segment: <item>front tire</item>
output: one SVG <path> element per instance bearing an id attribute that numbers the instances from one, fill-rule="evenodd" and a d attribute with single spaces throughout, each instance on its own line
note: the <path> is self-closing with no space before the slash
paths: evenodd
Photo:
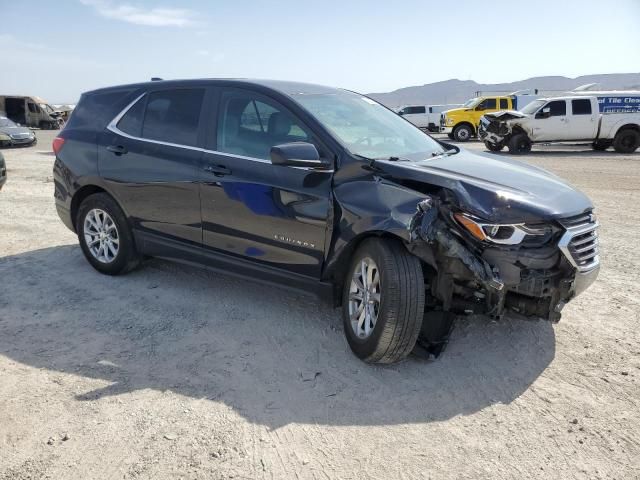
<path id="1" fill-rule="evenodd" d="M 454 139 L 458 141 L 463 142 L 469 141 L 473 134 L 472 128 L 466 124 L 462 124 L 464 125 L 459 125 L 454 128 L 453 133 Z"/>
<path id="2" fill-rule="evenodd" d="M 628 154 L 632 153 L 636 151 L 640 145 L 640 133 L 636 130 L 630 128 L 626 128 L 617 132 L 614 138 L 613 143 L 614 150 L 619 153 L 623 153 Z"/>
<path id="3" fill-rule="evenodd" d="M 487 141 L 484 142 L 484 143 L 487 149 L 493 152 L 499 152 L 504 148 L 504 144 L 500 143 L 501 144 L 497 144 Z"/>
<path id="4" fill-rule="evenodd" d="M 140 262 L 140 257 L 136 250 L 132 234 L 123 212 L 113 198 L 104 193 L 96 193 L 86 198 L 80 205 L 76 221 L 76 230 L 81 248 L 85 257 L 92 266 L 101 273 L 109 275 L 117 275 L 126 273 L 137 267 Z"/>
<path id="5" fill-rule="evenodd" d="M 526 134 L 522 133 L 519 133 L 514 135 L 509 139 L 508 146 L 509 153 L 516 155 L 521 155 L 529 153 L 531 150 L 532 145 L 530 140 Z"/>
<path id="6" fill-rule="evenodd" d="M 363 242 L 354 255 L 344 283 L 343 300 L 343 316 L 344 328 L 348 343 L 353 353 L 365 362 L 387 364 L 398 362 L 406 357 L 413 349 L 419 335 L 424 312 L 425 290 L 422 267 L 419 259 L 411 255 L 398 240 L 368 239 Z"/>

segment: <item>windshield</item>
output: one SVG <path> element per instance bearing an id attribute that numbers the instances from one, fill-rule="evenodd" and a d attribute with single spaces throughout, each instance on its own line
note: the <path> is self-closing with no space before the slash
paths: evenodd
<path id="1" fill-rule="evenodd" d="M 346 91 L 339 91 L 334 93 L 312 94 L 294 94 L 294 98 L 310 112 L 321 123 L 336 136 L 352 154 L 374 159 L 386 159 L 392 157 L 400 159 L 419 160 L 444 153 L 443 147 L 433 139 L 396 114 L 371 99 L 358 94 Z"/>
<path id="2" fill-rule="evenodd" d="M 482 98 L 475 98 L 469 100 L 463 104 L 463 108 L 472 108 L 482 100 Z"/>
<path id="3" fill-rule="evenodd" d="M 525 114 L 532 114 L 537 111 L 540 107 L 546 103 L 546 100 L 536 100 L 532 102 L 523 107 L 520 111 Z"/>
<path id="4" fill-rule="evenodd" d="M 14 122 L 9 119 L 5 117 L 0 117 L 0 127 L 15 127 L 17 126 Z"/>
<path id="5" fill-rule="evenodd" d="M 53 108 L 47 104 L 42 103 L 44 104 L 39 104 L 42 109 L 47 113 L 51 113 L 54 112 Z"/>

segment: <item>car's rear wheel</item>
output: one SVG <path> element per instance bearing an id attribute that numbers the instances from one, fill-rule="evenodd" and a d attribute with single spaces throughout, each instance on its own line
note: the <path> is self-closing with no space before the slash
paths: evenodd
<path id="1" fill-rule="evenodd" d="M 473 134 L 473 130 L 468 124 L 462 124 L 464 125 L 459 125 L 454 128 L 453 133 L 454 139 L 461 142 L 469 141 Z"/>
<path id="2" fill-rule="evenodd" d="M 410 254 L 398 240 L 370 239 L 364 241 L 354 255 L 344 283 L 343 304 L 343 315 L 344 329 L 349 345 L 356 356 L 368 363 L 392 363 L 402 360 L 413 350 L 421 328 L 424 310 L 425 291 L 422 267 L 419 259 Z"/>
<path id="3" fill-rule="evenodd" d="M 509 139 L 508 146 L 509 153 L 519 155 L 530 153 L 532 145 L 530 140 L 526 134 L 522 133 L 519 133 L 514 135 Z"/>
<path id="4" fill-rule="evenodd" d="M 95 269 L 104 274 L 115 275 L 126 273 L 139 265 L 140 257 L 136 250 L 131 231 L 126 221 L 124 214 L 113 198 L 104 193 L 96 193 L 88 197 L 81 203 L 76 220 L 76 229 L 82 250 L 86 258 Z"/>
<path id="5" fill-rule="evenodd" d="M 640 145 L 640 133 L 636 130 L 630 128 L 626 128 L 617 132 L 614 138 L 613 143 L 614 150 L 619 153 L 632 153 L 636 151 Z"/>

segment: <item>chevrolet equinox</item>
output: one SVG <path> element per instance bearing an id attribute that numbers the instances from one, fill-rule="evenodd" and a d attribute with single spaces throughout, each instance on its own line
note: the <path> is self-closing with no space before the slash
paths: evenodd
<path id="1" fill-rule="evenodd" d="M 170 258 L 296 289 L 315 292 L 341 307 L 346 337 L 353 352 L 366 362 L 396 363 L 413 351 L 436 357 L 445 346 L 455 315 L 478 313 L 500 318 L 507 310 L 517 316 L 558 321 L 563 306 L 593 282 L 599 270 L 597 223 L 590 199 L 549 172 L 517 161 L 488 154 L 478 155 L 436 140 L 374 100 L 351 91 L 291 82 L 232 80 L 155 81 L 85 92 L 66 126 L 53 143 L 56 208 L 61 219 L 77 235 L 86 260 L 99 272 L 115 276 L 136 268 L 145 256 Z"/>

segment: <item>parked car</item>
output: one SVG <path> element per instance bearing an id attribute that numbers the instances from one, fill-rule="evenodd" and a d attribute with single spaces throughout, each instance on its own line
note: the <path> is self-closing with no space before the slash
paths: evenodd
<path id="1" fill-rule="evenodd" d="M 617 153 L 634 153 L 640 146 L 640 92 L 616 92 L 606 93 L 585 92 L 589 95 L 575 94 L 563 97 L 556 97 L 536 100 L 520 111 L 506 111 L 482 116 L 479 134 L 488 149 L 492 151 L 501 151 L 506 145 L 511 154 L 525 154 L 529 152 L 533 143 L 568 142 L 591 142 L 594 150 L 603 151 L 612 146 Z"/>
<path id="2" fill-rule="evenodd" d="M 466 142 L 473 137 L 477 136 L 479 123 L 482 116 L 488 113 L 506 110 L 517 110 L 521 109 L 529 103 L 538 98 L 537 94 L 537 90 L 528 90 L 521 92 L 515 92 L 509 95 L 495 96 L 481 96 L 469 100 L 460 108 L 448 110 L 441 114 L 440 123 L 440 132 L 448 135 L 450 139 L 462 142 Z"/>
<path id="3" fill-rule="evenodd" d="M 0 151 L 0 191 L 6 182 L 7 178 L 7 174 L 6 163 L 4 157 Z"/>
<path id="4" fill-rule="evenodd" d="M 402 107 L 398 110 L 398 114 L 402 116 L 413 124 L 421 129 L 431 132 L 438 132 L 440 128 L 440 119 L 441 113 L 447 110 L 453 109 L 461 106 L 461 104 L 449 104 L 447 105 L 415 105 Z"/>
<path id="5" fill-rule="evenodd" d="M 0 116 L 0 147 L 17 146 L 31 146 L 37 144 L 37 139 L 35 133 L 28 128 L 19 125 L 7 118 Z"/>
<path id="6" fill-rule="evenodd" d="M 454 315 L 475 312 L 500 317 L 508 310 L 522 316 L 558 321 L 564 305 L 595 281 L 599 268 L 597 225 L 590 200 L 557 177 L 536 167 L 490 155 L 479 156 L 432 138 L 370 98 L 344 90 L 290 82 L 223 80 L 155 81 L 85 92 L 66 126 L 53 142 L 55 199 L 60 218 L 78 237 L 84 256 L 95 269 L 111 276 L 135 269 L 146 255 L 200 264 L 232 274 L 317 293 L 341 307 L 345 334 L 353 352 L 366 362 L 393 363 L 407 356 L 418 342 L 423 352 L 438 355 L 445 345 Z"/>

